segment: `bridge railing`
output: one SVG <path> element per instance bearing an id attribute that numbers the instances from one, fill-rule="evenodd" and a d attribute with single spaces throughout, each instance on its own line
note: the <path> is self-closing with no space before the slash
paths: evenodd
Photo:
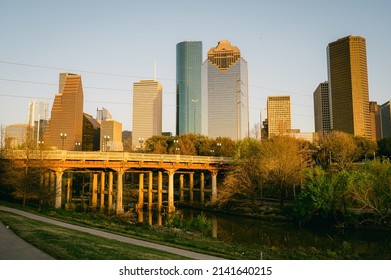
<path id="1" fill-rule="evenodd" d="M 65 161 L 75 160 L 86 161 L 103 161 L 101 160 L 110 161 L 134 161 L 167 162 L 180 162 L 203 163 L 221 163 L 226 164 L 232 161 L 230 157 L 200 156 L 184 155 L 162 154 L 135 153 L 123 152 L 102 152 L 98 151 L 94 152 L 80 151 L 50 150 L 36 150 L 36 152 L 28 154 L 30 159 L 60 160 Z M 14 159 L 26 159 L 26 151 L 22 150 L 13 150 L 8 152 L 5 158 Z"/>

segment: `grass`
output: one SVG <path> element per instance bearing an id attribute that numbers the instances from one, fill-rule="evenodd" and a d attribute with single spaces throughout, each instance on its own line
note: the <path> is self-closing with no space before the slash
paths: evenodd
<path id="1" fill-rule="evenodd" d="M 95 236 L 90 234 L 68 229 L 45 223 L 33 220 L 9 213 L 0 211 L 0 220 L 5 224 L 9 226 L 12 231 L 31 244 L 57 259 L 70 260 L 119 260 L 123 259 L 142 260 L 146 260 L 163 259 L 167 260 L 178 259 L 187 259 L 181 256 L 157 250 L 146 248 L 124 243 L 117 241 Z"/>

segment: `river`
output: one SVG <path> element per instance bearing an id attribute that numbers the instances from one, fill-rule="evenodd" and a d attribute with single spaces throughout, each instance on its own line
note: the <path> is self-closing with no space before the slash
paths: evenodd
<path id="1" fill-rule="evenodd" d="M 319 249 L 323 250 L 339 248 L 348 245 L 349 249 L 362 259 L 391 259 L 391 231 L 353 230 L 313 229 L 301 228 L 289 222 L 271 221 L 266 221 L 230 215 L 203 212 L 212 222 L 212 229 L 211 236 L 220 240 L 237 244 L 241 243 L 253 246 L 258 246 L 262 245 L 279 250 L 289 250 L 300 249 L 308 250 Z M 150 224 L 162 224 L 162 215 L 150 212 L 144 212 L 136 218 L 140 222 L 146 222 Z M 176 212 L 181 218 L 186 220 L 191 219 L 198 215 L 203 211 L 188 209 L 181 209 Z"/>

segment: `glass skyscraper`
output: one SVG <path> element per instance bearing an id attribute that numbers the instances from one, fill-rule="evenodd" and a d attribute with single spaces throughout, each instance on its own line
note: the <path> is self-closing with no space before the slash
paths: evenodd
<path id="1" fill-rule="evenodd" d="M 177 97 L 176 120 L 176 134 L 178 135 L 190 133 L 202 133 L 202 108 L 207 105 L 201 96 L 201 76 L 202 54 L 202 41 L 185 41 L 177 44 L 176 47 L 176 75 L 177 87 L 176 91 Z"/>
<path id="2" fill-rule="evenodd" d="M 219 137 L 228 137 L 234 140 L 242 139 L 249 136 L 249 112 L 248 89 L 248 72 L 247 63 L 241 56 L 240 51 L 236 46 L 232 46 L 228 40 L 218 41 L 217 47 L 209 49 L 208 56 L 202 67 L 202 89 L 203 101 L 208 105 L 202 117 L 205 124 L 207 124 L 206 134 L 210 137 L 214 138 Z"/>

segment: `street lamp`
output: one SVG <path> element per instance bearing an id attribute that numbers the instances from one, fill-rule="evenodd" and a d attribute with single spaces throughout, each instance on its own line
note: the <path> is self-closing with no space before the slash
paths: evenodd
<path id="1" fill-rule="evenodd" d="M 105 151 L 109 150 L 107 148 L 107 144 L 109 140 L 110 142 L 110 136 L 104 135 L 103 139 L 104 137 L 104 145 L 103 150 Z"/>
<path id="2" fill-rule="evenodd" d="M 80 142 L 76 142 L 75 145 L 75 150 L 78 151 L 82 149 L 80 149 L 81 143 Z"/>
<path id="3" fill-rule="evenodd" d="M 64 142 L 67 136 L 67 133 L 60 133 L 60 137 L 62 141 L 62 150 L 64 150 Z"/>
<path id="4" fill-rule="evenodd" d="M 218 155 L 221 156 L 221 149 L 222 143 L 219 142 L 216 144 L 219 152 Z"/>
<path id="5" fill-rule="evenodd" d="M 138 140 L 140 144 L 141 150 L 142 152 L 143 148 L 144 138 L 139 138 Z"/>

